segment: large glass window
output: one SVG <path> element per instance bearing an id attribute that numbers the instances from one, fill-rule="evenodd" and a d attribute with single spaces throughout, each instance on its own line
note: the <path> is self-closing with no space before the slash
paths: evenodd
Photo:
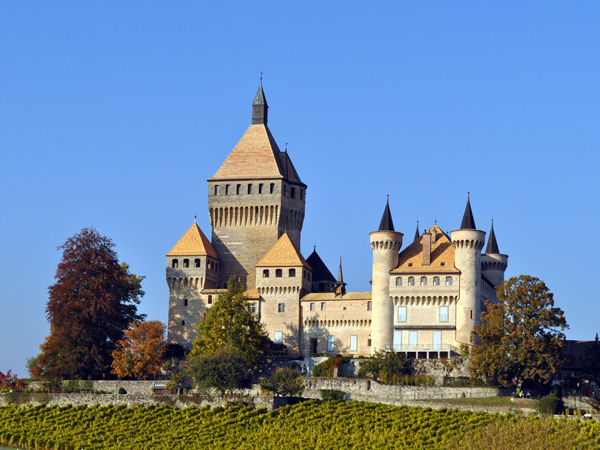
<path id="1" fill-rule="evenodd" d="M 274 343 L 279 344 L 283 343 L 282 342 L 282 332 L 280 331 L 275 331 L 274 334 Z"/>
<path id="2" fill-rule="evenodd" d="M 449 276 L 447 277 L 446 277 L 445 281 L 445 285 L 447 286 L 451 286 L 452 284 L 452 278 L 453 277 Z"/>
<path id="3" fill-rule="evenodd" d="M 433 350 L 440 350 L 442 349 L 441 344 L 441 331 L 434 331 L 433 334 Z"/>
<path id="4" fill-rule="evenodd" d="M 439 318 L 440 322 L 448 322 L 449 319 L 448 316 L 449 309 L 448 306 L 441 306 L 440 309 L 440 314 Z"/>
<path id="5" fill-rule="evenodd" d="M 401 322 L 406 322 L 407 312 L 407 307 L 405 306 L 399 306 L 398 309 L 398 321 Z"/>
<path id="6" fill-rule="evenodd" d="M 417 339 L 417 331 L 409 331 L 409 345 L 411 349 L 416 349 L 417 347 L 418 342 Z"/>
<path id="7" fill-rule="evenodd" d="M 327 345 L 327 349 L 329 352 L 334 351 L 334 336 L 328 336 Z"/>
<path id="8" fill-rule="evenodd" d="M 397 277 L 395 280 L 395 285 L 398 286 L 402 286 L 402 279 L 401 277 Z"/>
<path id="9" fill-rule="evenodd" d="M 413 286 L 415 285 L 415 281 L 414 277 L 409 277 L 408 280 L 408 286 Z"/>
<path id="10" fill-rule="evenodd" d="M 427 286 L 427 277 L 421 277 L 420 280 L 420 286 Z"/>
<path id="11" fill-rule="evenodd" d="M 402 350 L 402 346 L 401 345 L 402 341 L 401 336 L 402 333 L 401 330 L 394 330 L 393 335 L 393 349 L 394 351 L 398 351 Z"/>
<path id="12" fill-rule="evenodd" d="M 350 337 L 350 351 L 357 351 L 357 336 L 354 335 Z"/>
<path id="13" fill-rule="evenodd" d="M 440 284 L 440 278 L 438 277 L 434 277 L 433 280 L 433 285 L 435 286 L 439 286 Z"/>

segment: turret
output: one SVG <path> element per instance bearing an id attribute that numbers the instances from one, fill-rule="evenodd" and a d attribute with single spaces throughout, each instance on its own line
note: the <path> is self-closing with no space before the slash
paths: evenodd
<path id="1" fill-rule="evenodd" d="M 451 232 L 451 239 L 455 252 L 455 267 L 461 271 L 460 280 L 459 296 L 456 306 L 456 340 L 461 343 L 471 344 L 471 333 L 475 324 L 480 324 L 481 305 L 479 299 L 479 294 L 481 287 L 481 251 L 485 243 L 485 232 L 476 229 L 469 198 L 468 199 L 460 229 Z"/>
<path id="2" fill-rule="evenodd" d="M 390 211 L 389 196 L 378 231 L 370 232 L 370 242 L 373 252 L 372 299 L 372 318 L 371 335 L 372 343 L 371 352 L 373 353 L 378 350 L 391 348 L 393 343 L 393 303 L 389 295 L 389 272 L 397 266 L 399 251 L 402 245 L 403 234 L 395 231 Z"/>
<path id="3" fill-rule="evenodd" d="M 500 285 L 504 280 L 504 274 L 507 267 L 508 255 L 500 254 L 494 230 L 493 219 L 487 246 L 485 252 L 481 257 L 481 269 L 484 276 L 496 287 Z"/>
<path id="4" fill-rule="evenodd" d="M 335 291 L 336 297 L 339 296 L 343 296 L 346 292 L 346 287 L 347 283 L 344 282 L 343 279 L 342 264 L 342 260 L 340 256 L 340 262 L 337 281 L 336 280 L 335 287 Z"/>

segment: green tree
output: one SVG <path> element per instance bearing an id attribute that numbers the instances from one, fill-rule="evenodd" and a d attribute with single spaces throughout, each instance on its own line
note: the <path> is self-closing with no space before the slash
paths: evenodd
<path id="1" fill-rule="evenodd" d="M 216 374 L 224 374 L 225 368 L 236 369 L 232 377 L 227 377 L 226 390 L 230 391 L 232 386 L 237 382 L 243 387 L 247 386 L 247 380 L 250 375 L 269 355 L 270 342 L 262 325 L 254 314 L 250 312 L 248 300 L 244 295 L 244 286 L 233 278 L 228 281 L 227 290 L 219 296 L 211 308 L 207 310 L 204 320 L 197 324 L 198 336 L 194 341 L 192 350 L 188 358 L 190 372 L 197 387 L 209 388 L 211 382 L 215 388 L 223 391 L 223 384 L 216 375 L 206 373 L 206 367 L 210 367 Z"/>
<path id="2" fill-rule="evenodd" d="M 252 383 L 252 372 L 247 363 L 245 355 L 241 352 L 235 349 L 229 348 L 222 348 L 217 350 L 212 354 L 207 354 L 197 355 L 189 360 L 189 371 L 194 381 L 195 387 L 203 393 L 211 389 L 215 389 L 222 394 L 231 394 L 237 389 L 250 388 Z"/>
<path id="3" fill-rule="evenodd" d="M 301 380 L 296 371 L 288 368 L 283 368 L 276 371 L 276 373 L 269 377 L 262 380 L 260 384 L 261 388 L 272 393 L 277 396 L 283 396 L 285 397 L 296 396 L 302 393 L 304 389 L 304 385 Z"/>
<path id="4" fill-rule="evenodd" d="M 58 248 L 63 250 L 62 259 L 57 268 L 55 284 L 49 287 L 49 300 L 45 311 L 50 324 L 50 334 L 40 348 L 42 352 L 36 359 L 46 378 L 99 378 L 110 373 L 111 354 L 130 322 L 144 319 L 144 315 L 137 314 L 137 306 L 144 293 L 141 288 L 142 278 L 130 273 L 128 265 L 119 263 L 112 240 L 100 234 L 93 228 L 84 228 Z"/>
<path id="5" fill-rule="evenodd" d="M 166 350 L 166 345 L 164 336 L 165 330 L 165 325 L 159 321 L 149 321 L 147 322 L 132 322 L 124 333 L 124 338 L 117 342 L 117 346 L 112 353 L 113 358 L 112 365 L 112 372 L 119 377 L 132 377 L 144 379 L 157 374 L 160 370 L 163 363 L 163 356 Z"/>
<path id="6" fill-rule="evenodd" d="M 505 281 L 496 289 L 498 303 L 486 301 L 486 310 L 482 314 L 482 326 L 475 326 L 473 333 L 479 345 L 474 346 L 471 351 L 471 371 L 474 376 L 485 376 L 506 386 L 515 381 L 520 391 L 523 380 L 547 381 L 561 366 L 561 348 L 565 337 L 562 331 L 568 328 L 562 309 L 554 307 L 553 295 L 542 280 L 524 274 Z"/>
<path id="7" fill-rule="evenodd" d="M 390 353 L 383 350 L 378 350 L 369 358 L 367 358 L 360 363 L 359 374 L 361 376 L 371 375 L 376 381 L 380 378 L 389 379 L 394 375 L 406 374 L 407 370 L 407 363 L 406 358 L 403 353 L 391 351 Z"/>

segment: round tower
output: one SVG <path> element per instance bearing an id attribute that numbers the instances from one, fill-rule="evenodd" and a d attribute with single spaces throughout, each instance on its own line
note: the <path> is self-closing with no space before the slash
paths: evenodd
<path id="1" fill-rule="evenodd" d="M 485 243 L 485 232 L 476 229 L 470 204 L 470 199 L 468 199 L 460 229 L 451 232 L 451 239 L 455 252 L 455 267 L 461 271 L 459 291 L 459 296 L 456 306 L 456 340 L 461 343 L 471 344 L 471 335 L 474 325 L 480 323 L 481 303 L 479 299 L 481 287 L 481 251 Z"/>
<path id="2" fill-rule="evenodd" d="M 403 234 L 395 231 L 389 207 L 389 197 L 378 231 L 370 232 L 370 241 L 373 252 L 372 297 L 372 314 L 371 335 L 372 339 L 371 354 L 378 350 L 391 348 L 393 343 L 393 303 L 389 295 L 389 272 L 397 266 L 399 251 L 402 245 Z"/>
<path id="3" fill-rule="evenodd" d="M 481 266 L 483 275 L 496 287 L 500 285 L 504 280 L 504 276 L 508 260 L 508 255 L 499 253 L 499 250 L 495 234 L 492 220 L 491 228 L 487 246 L 485 252 L 481 257 Z"/>

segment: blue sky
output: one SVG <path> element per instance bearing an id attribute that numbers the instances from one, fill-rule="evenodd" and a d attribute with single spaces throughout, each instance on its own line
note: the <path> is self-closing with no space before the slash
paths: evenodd
<path id="1" fill-rule="evenodd" d="M 595 262 L 599 252 L 597 236 L 600 100 L 600 5 L 596 2 L 386 2 L 3 2 L 0 8 L 0 151 L 2 156 L 0 241 L 1 247 L 0 371 L 13 370 L 25 377 L 25 358 L 36 355 L 49 330 L 44 307 L 61 254 L 56 248 L 83 227 L 93 226 L 114 240 L 119 257 L 130 264 L 132 272 L 146 276 L 141 311 L 166 323 L 169 296 L 165 278 L 166 254 L 197 216 L 204 233 L 210 234 L 207 209 L 207 183 L 247 128 L 261 70 L 269 107 L 269 127 L 282 149 L 285 145 L 308 191 L 301 252 L 308 257 L 314 245 L 334 274 L 341 255 L 349 291 L 369 290 L 371 255 L 368 233 L 377 228 L 388 195 L 396 229 L 412 240 L 417 220 L 427 228 L 436 221 L 445 232 L 458 229 L 469 190 L 477 227 L 489 232 L 492 217 L 501 252 L 509 254 L 508 277 L 526 273 L 543 279 L 555 294 L 555 303 L 567 313 L 569 339 L 592 339 L 599 330 Z"/>

